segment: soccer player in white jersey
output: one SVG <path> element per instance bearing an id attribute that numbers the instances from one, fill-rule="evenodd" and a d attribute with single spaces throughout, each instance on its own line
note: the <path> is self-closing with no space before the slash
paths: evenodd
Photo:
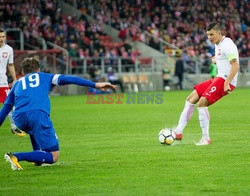
<path id="1" fill-rule="evenodd" d="M 10 89 L 8 84 L 6 72 L 7 71 L 6 69 L 8 66 L 9 73 L 10 73 L 13 80 L 13 84 L 16 80 L 16 76 L 13 57 L 13 51 L 12 47 L 11 47 L 5 43 L 6 37 L 6 35 L 4 29 L 0 28 L 0 103 L 4 103 L 5 100 Z M 13 134 L 16 134 L 22 137 L 23 136 L 26 134 L 16 127 L 12 118 L 12 111 L 8 114 L 11 126 L 11 130 Z"/>
<path id="2" fill-rule="evenodd" d="M 208 38 L 212 44 L 215 44 L 215 54 L 212 58 L 213 63 L 216 63 L 218 70 L 218 75 L 214 78 L 203 82 L 193 87 L 195 88 L 187 98 L 185 105 L 180 117 L 178 124 L 174 131 L 175 131 L 177 140 L 181 140 L 183 131 L 187 123 L 193 115 L 195 104 L 197 104 L 200 125 L 202 130 L 202 137 L 200 141 L 195 145 L 209 145 L 211 142 L 209 134 L 210 114 L 209 116 L 208 106 L 213 104 L 221 98 L 229 93 L 233 91 L 236 86 L 239 67 L 239 56 L 238 51 L 236 46 L 231 39 L 222 35 L 220 25 L 217 23 L 212 23 L 207 27 L 206 31 Z"/>

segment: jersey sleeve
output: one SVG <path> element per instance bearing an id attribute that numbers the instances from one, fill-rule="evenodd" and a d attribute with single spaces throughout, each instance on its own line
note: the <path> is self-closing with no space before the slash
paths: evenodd
<path id="1" fill-rule="evenodd" d="M 80 77 L 67 75 L 61 75 L 55 80 L 57 80 L 57 84 L 60 85 L 64 85 L 73 84 L 81 86 L 86 86 L 90 87 L 95 88 L 95 82 L 93 82 L 91 81 Z M 56 78 L 56 75 L 53 77 Z"/>
<path id="2" fill-rule="evenodd" d="M 233 59 L 237 59 L 238 54 L 236 45 L 230 40 L 230 42 L 228 42 L 226 47 L 224 48 L 224 52 L 226 57 L 229 62 Z"/>
<path id="3" fill-rule="evenodd" d="M 13 55 L 14 51 L 13 53 L 13 48 L 10 48 L 10 53 L 8 61 L 8 64 L 13 64 L 14 62 L 14 53 Z"/>
<path id="4" fill-rule="evenodd" d="M 62 75 L 60 74 L 55 74 L 52 79 L 52 84 L 56 86 L 60 86 L 59 85 L 58 81 L 59 83 L 59 77 Z"/>

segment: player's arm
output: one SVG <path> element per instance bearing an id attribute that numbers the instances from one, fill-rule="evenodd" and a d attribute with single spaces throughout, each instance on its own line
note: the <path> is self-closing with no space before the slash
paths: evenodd
<path id="1" fill-rule="evenodd" d="M 8 66 L 9 73 L 10 73 L 14 83 L 16 81 L 16 77 L 15 68 L 13 63 L 9 63 Z"/>
<path id="2" fill-rule="evenodd" d="M 12 109 L 14 104 L 14 92 L 15 91 L 11 90 L 5 101 L 3 106 L 0 111 L 0 126 L 1 126 L 7 116 Z"/>
<path id="3" fill-rule="evenodd" d="M 234 58 L 230 60 L 230 63 L 232 67 L 228 76 L 225 81 L 224 86 L 224 91 L 226 92 L 230 92 L 231 89 L 229 83 L 230 85 L 230 83 L 237 73 L 239 69 L 239 65 L 236 58 Z"/>
<path id="4" fill-rule="evenodd" d="M 13 85 L 16 80 L 16 75 L 14 63 L 14 53 L 12 47 L 10 53 L 10 54 L 8 62 L 8 69 L 11 76 L 13 80 Z"/>
<path id="5" fill-rule="evenodd" d="M 111 84 L 108 82 L 96 83 L 86 79 L 80 77 L 67 75 L 55 75 L 52 82 L 55 81 L 53 82 L 57 81 L 57 84 L 53 83 L 53 84 L 58 85 L 64 85 L 73 84 L 81 86 L 86 86 L 99 89 L 99 90 L 103 91 L 107 91 L 107 89 L 111 89 L 115 90 L 117 88 L 116 86 Z"/>
<path id="6" fill-rule="evenodd" d="M 1 126 L 7 116 L 12 109 L 13 106 L 12 106 L 8 104 L 4 104 L 0 112 L 0 126 Z"/>

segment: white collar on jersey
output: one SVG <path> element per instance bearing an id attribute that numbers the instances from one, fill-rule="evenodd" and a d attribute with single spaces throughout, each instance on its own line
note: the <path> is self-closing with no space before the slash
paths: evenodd
<path id="1" fill-rule="evenodd" d="M 225 36 L 222 36 L 222 38 L 219 43 L 219 44 L 217 44 L 218 46 L 225 38 Z"/>
<path id="2" fill-rule="evenodd" d="M 0 48 L 3 48 L 6 44 L 7 43 L 3 43 L 3 44 Z"/>

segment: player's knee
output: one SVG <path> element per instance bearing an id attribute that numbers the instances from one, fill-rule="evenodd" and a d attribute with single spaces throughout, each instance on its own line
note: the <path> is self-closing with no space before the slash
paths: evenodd
<path id="1" fill-rule="evenodd" d="M 59 151 L 53 151 L 55 152 L 51 152 L 53 159 L 53 163 L 57 162 L 59 158 Z"/>
<path id="2" fill-rule="evenodd" d="M 187 101 L 192 104 L 195 104 L 199 101 L 199 97 L 196 91 L 195 90 L 187 97 L 186 101 Z"/>
<path id="3" fill-rule="evenodd" d="M 53 159 L 53 163 L 56 163 L 58 161 L 59 157 L 60 156 L 54 156 Z"/>
<path id="4" fill-rule="evenodd" d="M 209 103 L 206 97 L 201 97 L 197 105 L 199 107 L 206 107 L 210 104 Z"/>

